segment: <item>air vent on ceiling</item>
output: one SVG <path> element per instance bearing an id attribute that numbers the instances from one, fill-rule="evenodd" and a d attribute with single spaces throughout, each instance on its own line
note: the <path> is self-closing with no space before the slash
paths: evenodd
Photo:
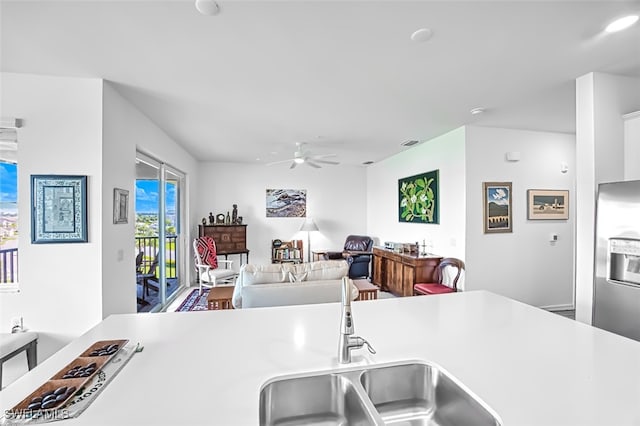
<path id="1" fill-rule="evenodd" d="M 408 147 L 413 146 L 420 143 L 420 141 L 416 140 L 409 140 L 401 143 L 402 146 L 406 146 Z"/>
<path id="2" fill-rule="evenodd" d="M 371 160 L 367 161 L 366 161 L 361 164 L 365 165 L 370 165 L 374 163 L 374 161 L 369 161 Z"/>

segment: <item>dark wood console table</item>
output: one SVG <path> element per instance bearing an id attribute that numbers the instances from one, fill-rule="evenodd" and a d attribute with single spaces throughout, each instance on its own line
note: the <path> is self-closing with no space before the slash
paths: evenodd
<path id="1" fill-rule="evenodd" d="M 442 258 L 441 256 L 431 255 L 422 256 L 399 253 L 379 247 L 373 247 L 373 283 L 382 289 L 387 290 L 397 296 L 412 296 L 414 284 L 422 282 L 431 282 L 436 268 Z"/>
<path id="2" fill-rule="evenodd" d="M 224 255 L 226 260 L 230 254 L 240 254 L 240 264 L 242 264 L 242 254 L 246 254 L 246 263 L 248 263 L 249 255 L 249 251 L 246 247 L 246 229 L 247 225 L 199 225 L 199 236 L 209 236 L 213 238 L 216 243 L 217 255 Z"/>

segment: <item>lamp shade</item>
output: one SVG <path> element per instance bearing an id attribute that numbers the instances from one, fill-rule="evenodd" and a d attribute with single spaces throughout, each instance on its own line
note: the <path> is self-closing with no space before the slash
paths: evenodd
<path id="1" fill-rule="evenodd" d="M 307 218 L 303 223 L 300 228 L 299 230 L 308 232 L 313 231 L 318 231 L 319 229 L 312 218 Z"/>

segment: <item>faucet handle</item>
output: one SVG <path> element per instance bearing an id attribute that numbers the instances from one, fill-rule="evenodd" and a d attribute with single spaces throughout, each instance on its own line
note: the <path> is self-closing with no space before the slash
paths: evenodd
<path id="1" fill-rule="evenodd" d="M 376 351 L 366 339 L 362 339 L 364 344 L 366 345 L 368 351 L 372 354 L 376 354 Z"/>

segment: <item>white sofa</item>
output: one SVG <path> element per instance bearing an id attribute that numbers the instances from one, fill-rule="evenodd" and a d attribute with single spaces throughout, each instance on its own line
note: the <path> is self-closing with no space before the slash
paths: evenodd
<path id="1" fill-rule="evenodd" d="M 241 267 L 234 290 L 232 301 L 234 308 L 244 308 L 291 305 L 337 302 L 341 301 L 341 281 L 348 273 L 348 263 L 344 260 L 329 260 L 298 264 L 270 264 L 264 265 L 246 264 Z M 352 300 L 357 299 L 359 292 L 351 280 L 351 292 Z"/>

